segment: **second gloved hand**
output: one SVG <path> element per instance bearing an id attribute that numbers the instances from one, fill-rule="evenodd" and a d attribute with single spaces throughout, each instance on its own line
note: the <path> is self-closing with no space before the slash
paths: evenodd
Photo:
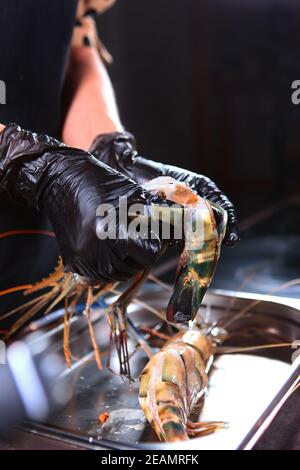
<path id="1" fill-rule="evenodd" d="M 147 192 L 131 179 L 101 163 L 88 153 L 80 150 L 68 147 L 53 138 L 23 130 L 18 125 L 10 124 L 0 134 L 0 199 L 8 198 L 14 202 L 45 210 L 52 224 L 60 249 L 66 270 L 77 273 L 92 282 L 125 281 L 138 272 L 153 264 L 162 252 L 162 243 L 158 235 L 152 233 L 152 239 L 133 236 L 128 230 L 128 225 L 118 217 L 119 197 L 126 197 L 128 206 L 137 203 L 147 207 L 154 203 L 161 203 L 160 199 Z M 97 211 L 104 205 L 116 210 L 116 234 L 122 233 L 122 237 L 109 237 L 100 240 L 96 232 L 97 223 L 101 225 L 103 220 Z"/>
<path id="2" fill-rule="evenodd" d="M 139 156 L 136 147 L 134 137 L 129 132 L 114 133 L 98 135 L 94 141 L 89 151 L 99 160 L 130 177 L 140 184 L 159 176 L 169 176 L 179 181 L 186 183 L 202 197 L 211 201 L 222 207 L 228 213 L 228 220 L 226 234 L 224 239 L 224 243 L 229 246 L 233 246 L 238 242 L 239 238 L 237 226 L 237 217 L 234 205 L 212 180 L 205 176 L 188 171 L 177 167 L 156 162 Z"/>

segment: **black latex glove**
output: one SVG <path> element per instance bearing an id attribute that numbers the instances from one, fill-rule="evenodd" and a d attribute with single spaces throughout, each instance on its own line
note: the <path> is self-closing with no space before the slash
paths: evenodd
<path id="1" fill-rule="evenodd" d="M 45 210 L 52 224 L 62 255 L 65 269 L 79 274 L 93 282 L 124 281 L 147 266 L 152 265 L 161 254 L 162 243 L 157 235 L 152 239 L 133 238 L 129 233 L 126 226 L 119 225 L 126 239 L 110 239 L 100 240 L 96 234 L 96 211 L 100 204 L 109 203 L 118 208 L 119 196 L 128 196 L 128 206 L 134 203 L 140 203 L 147 206 L 153 203 L 160 203 L 161 199 L 147 192 L 131 179 L 101 163 L 87 152 L 69 147 L 46 135 L 38 135 L 23 129 L 12 123 L 0 133 L 0 199 L 8 198 L 18 203 Z"/>
<path id="2" fill-rule="evenodd" d="M 118 133 L 103 134 L 96 137 L 89 151 L 99 160 L 103 162 L 115 169 L 132 178 L 140 184 L 151 179 L 161 176 L 168 176 L 182 182 L 186 183 L 202 197 L 215 203 L 225 209 L 228 215 L 228 222 L 224 242 L 227 246 L 233 246 L 238 242 L 239 236 L 237 226 L 237 216 L 234 206 L 225 194 L 218 188 L 214 182 L 207 177 L 173 166 L 162 164 L 139 156 L 136 150 L 135 140 L 131 133 L 126 132 Z"/>

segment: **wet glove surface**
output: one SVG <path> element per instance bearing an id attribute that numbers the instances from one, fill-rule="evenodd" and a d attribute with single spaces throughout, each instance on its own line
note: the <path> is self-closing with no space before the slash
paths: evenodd
<path id="1" fill-rule="evenodd" d="M 224 239 L 224 243 L 229 246 L 233 246 L 238 242 L 239 238 L 237 226 L 237 216 L 234 206 L 228 198 L 217 186 L 212 180 L 205 176 L 201 175 L 173 166 L 163 164 L 149 160 L 138 155 L 136 148 L 134 137 L 127 132 L 98 135 L 94 141 L 90 149 L 90 151 L 96 158 L 117 170 L 132 178 L 140 184 L 151 179 L 161 176 L 169 176 L 179 181 L 186 183 L 202 197 L 211 201 L 219 205 L 227 211 L 228 217 L 227 231 Z"/>
<path id="2" fill-rule="evenodd" d="M 9 200 L 32 207 L 45 209 L 55 232 L 66 270 L 77 273 L 92 282 L 125 281 L 146 267 L 152 265 L 161 254 L 162 242 L 156 234 L 150 240 L 132 236 L 128 229 L 128 225 L 117 217 L 116 233 L 122 233 L 122 238 L 100 240 L 96 233 L 96 225 L 102 221 L 102 217 L 96 217 L 96 210 L 103 204 L 108 204 L 118 212 L 119 197 L 126 196 L 128 205 L 139 203 L 146 207 L 154 203 L 160 203 L 161 199 L 147 192 L 131 179 L 101 163 L 88 153 L 80 150 L 68 147 L 53 138 L 23 130 L 12 123 L 0 133 L 0 198 Z"/>

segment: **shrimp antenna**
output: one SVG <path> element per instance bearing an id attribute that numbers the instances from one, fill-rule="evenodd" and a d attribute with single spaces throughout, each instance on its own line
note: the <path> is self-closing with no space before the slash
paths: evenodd
<path id="1" fill-rule="evenodd" d="M 295 343 L 291 342 L 286 342 L 288 343 L 283 343 L 267 344 L 252 346 L 239 347 L 223 346 L 217 347 L 216 353 L 219 354 L 233 354 L 241 352 L 249 352 L 253 351 L 269 349 L 286 347 L 290 347 Z"/>
<path id="2" fill-rule="evenodd" d="M 226 322 L 226 320 L 224 324 L 220 323 L 223 328 L 226 328 L 235 321 L 237 320 L 254 307 L 262 302 L 262 300 L 254 300 L 246 307 L 240 311 L 230 319 Z M 296 278 L 296 279 L 291 280 L 284 283 L 278 287 L 275 288 L 268 292 L 267 295 L 271 295 L 272 294 L 283 290 L 293 286 L 300 285 L 300 278 Z"/>
<path id="3" fill-rule="evenodd" d="M 21 229 L 17 230 L 12 230 L 0 233 L 0 239 L 3 239 L 11 236 L 22 235 L 42 235 L 49 236 L 55 238 L 55 236 L 54 232 L 45 230 L 29 229 Z"/>

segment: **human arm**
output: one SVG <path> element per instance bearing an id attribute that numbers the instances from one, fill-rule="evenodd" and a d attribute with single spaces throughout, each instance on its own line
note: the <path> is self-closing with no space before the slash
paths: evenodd
<path id="1" fill-rule="evenodd" d="M 113 1 L 102 2 L 98 0 L 93 2 L 79 2 L 79 9 L 77 13 L 77 21 L 75 26 L 71 43 L 67 72 L 64 89 L 65 111 L 62 130 L 62 138 L 66 144 L 87 150 L 93 140 L 98 134 L 123 130 L 118 113 L 114 91 L 105 64 L 111 61 L 111 57 L 98 37 L 94 18 L 94 14 L 102 12 L 104 8 L 109 6 Z M 90 10 L 92 5 L 95 10 Z"/>

